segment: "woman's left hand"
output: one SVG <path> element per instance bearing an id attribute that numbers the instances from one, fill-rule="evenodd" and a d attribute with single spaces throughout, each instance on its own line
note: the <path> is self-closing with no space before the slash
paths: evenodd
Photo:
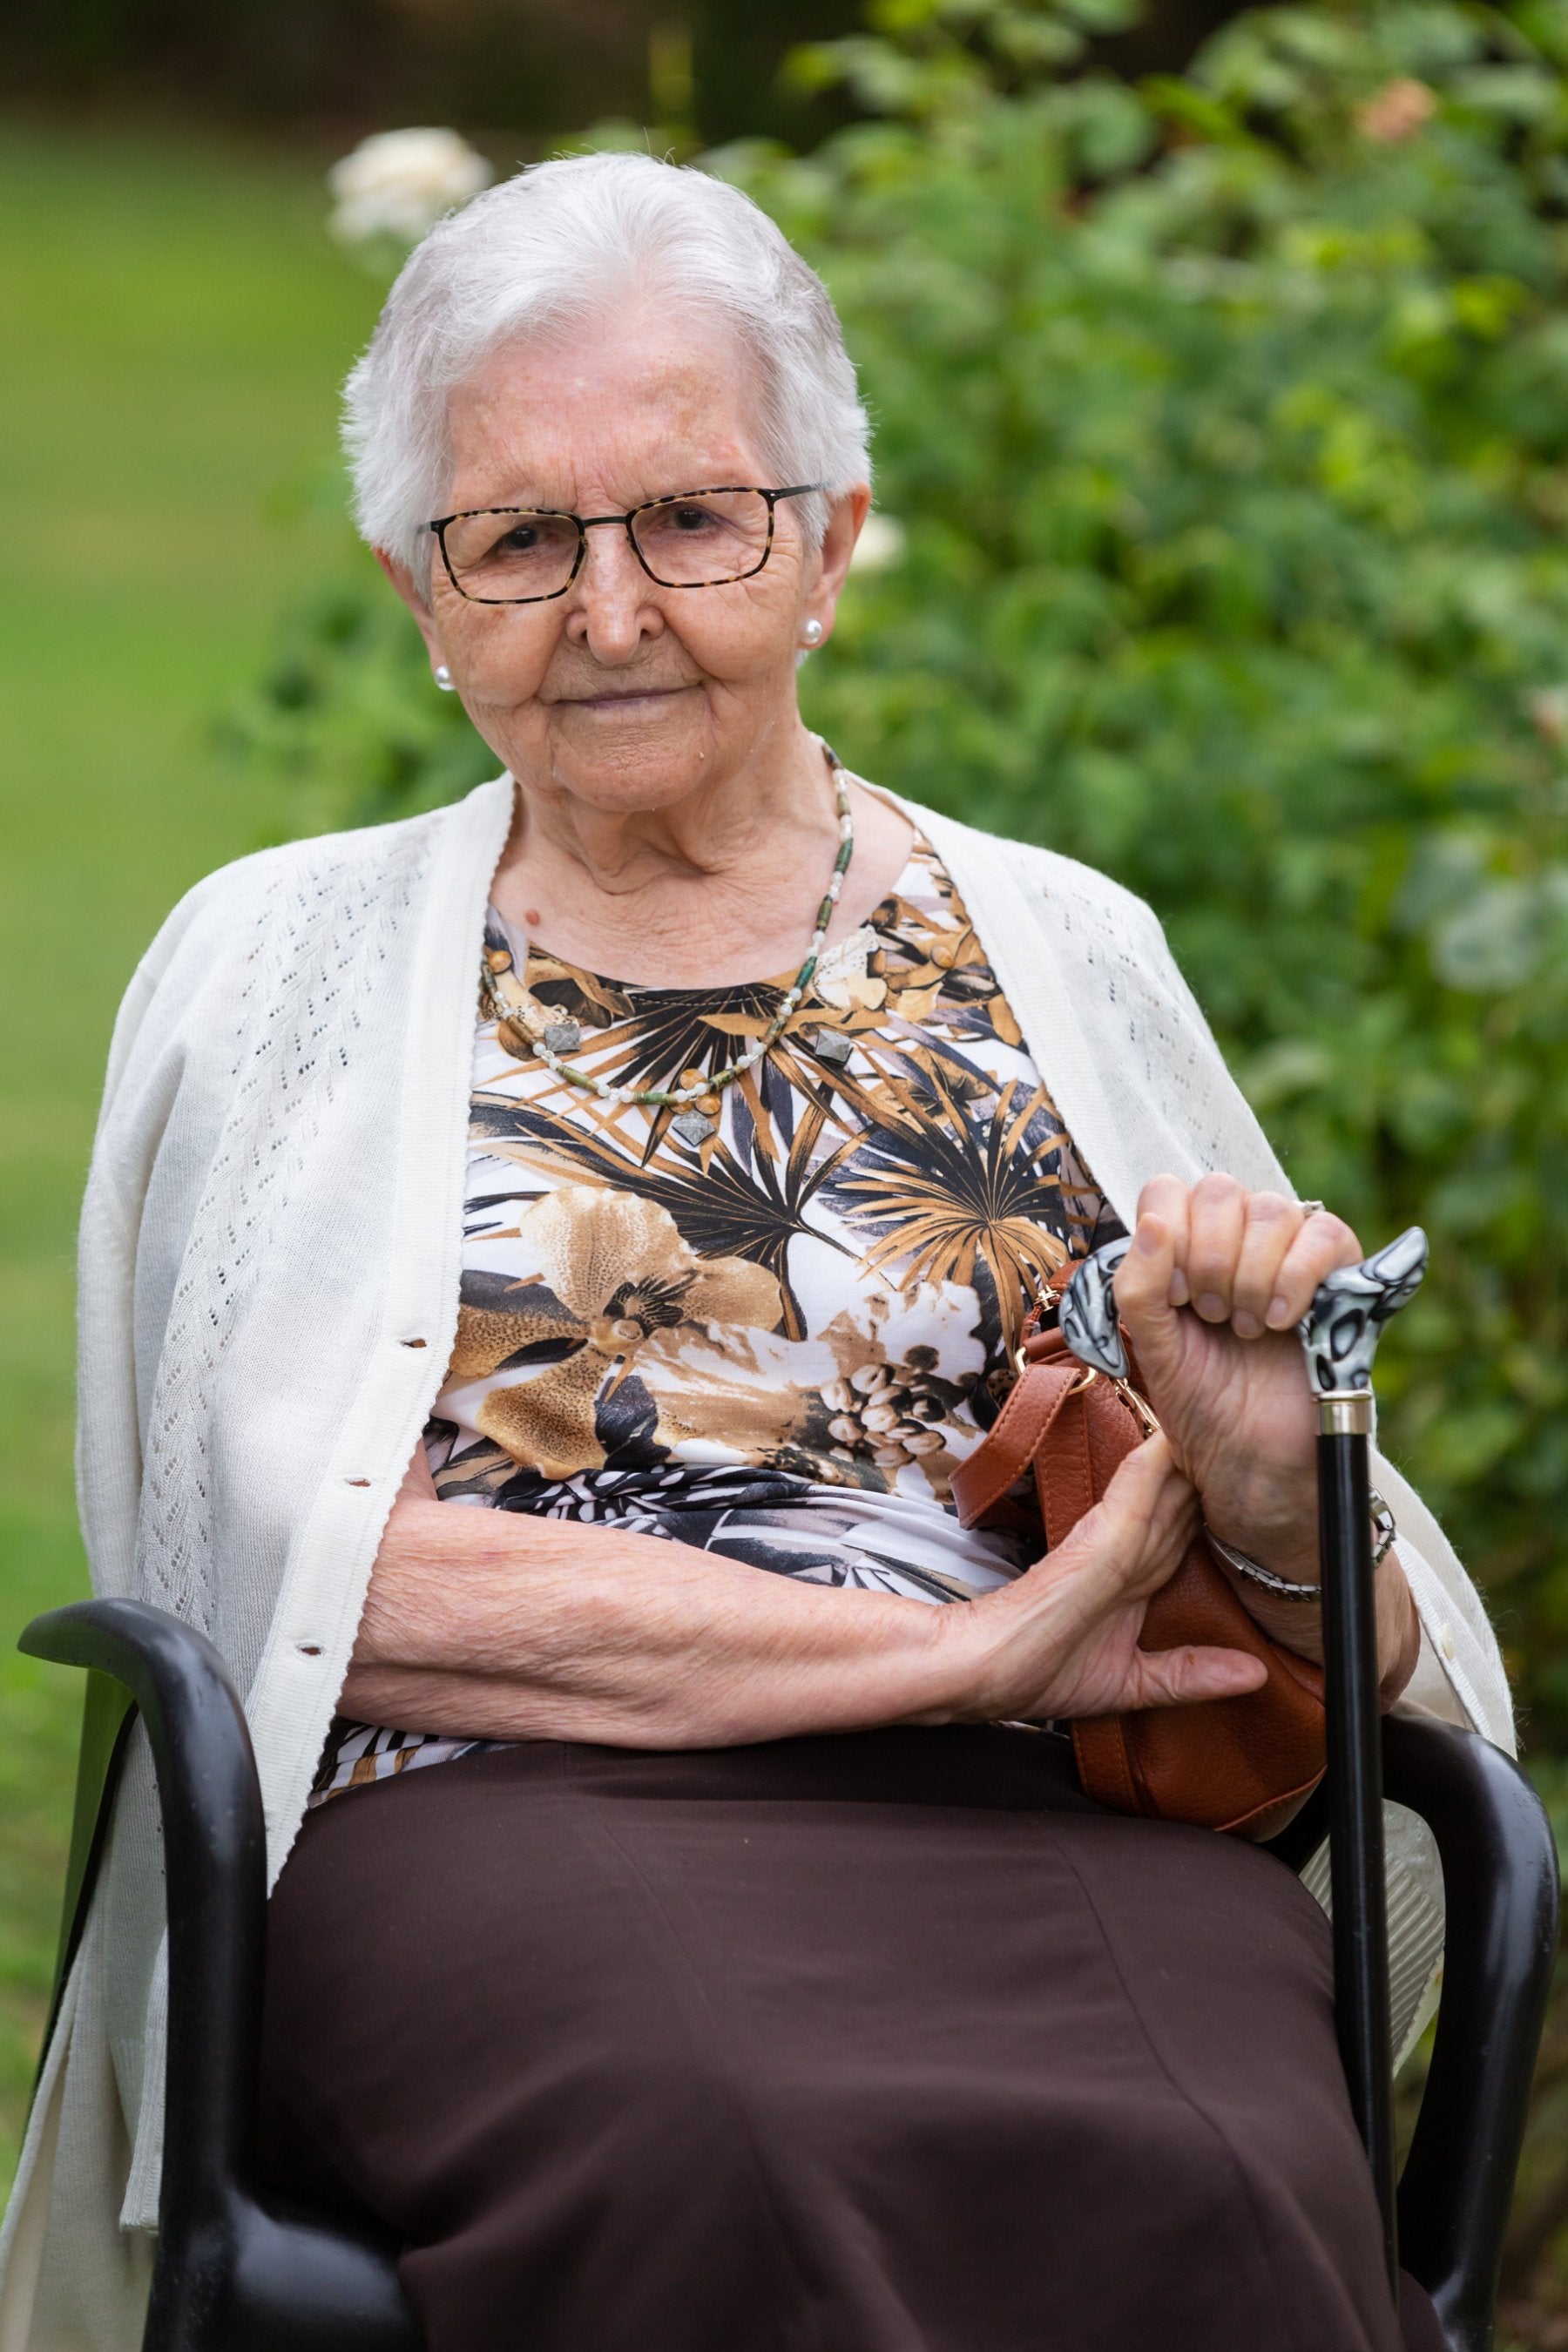
<path id="1" fill-rule="evenodd" d="M 1359 1238 L 1342 1220 L 1323 1210 L 1309 1213 L 1279 1192 L 1250 1192 L 1228 1175 L 1213 1174 L 1190 1188 L 1173 1176 L 1157 1177 L 1143 1188 L 1131 1248 L 1116 1277 L 1115 1292 L 1151 1403 L 1166 1432 L 1178 1465 L 1200 1493 L 1205 1522 L 1214 1534 L 1289 1582 L 1317 1583 L 1319 1571 L 1315 1441 L 1318 1424 L 1297 1327 L 1327 1274 L 1363 1257 Z M 1389 1556 L 1377 1574 L 1380 1655 L 1386 1676 L 1401 1665 L 1413 1671 L 1417 1633 L 1413 1602 L 1395 1556 Z M 1260 1590 L 1242 1595 L 1270 1633 L 1311 1654 L 1321 1648 L 1316 1612 L 1287 1599 L 1269 1607 Z"/>

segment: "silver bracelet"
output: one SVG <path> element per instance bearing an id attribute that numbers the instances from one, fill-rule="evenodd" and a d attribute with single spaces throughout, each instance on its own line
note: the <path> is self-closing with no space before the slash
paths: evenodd
<path id="1" fill-rule="evenodd" d="M 1322 1597 L 1321 1583 L 1303 1583 L 1283 1579 L 1220 1538 L 1205 1527 L 1203 1532 L 1211 1549 L 1239 1575 L 1279 1598 L 1307 1603 L 1320 1602 Z M 1373 1538 L 1373 1568 L 1376 1571 L 1395 1541 L 1396 1527 L 1391 1509 L 1383 1496 L 1374 1488 L 1369 1494 Z"/>

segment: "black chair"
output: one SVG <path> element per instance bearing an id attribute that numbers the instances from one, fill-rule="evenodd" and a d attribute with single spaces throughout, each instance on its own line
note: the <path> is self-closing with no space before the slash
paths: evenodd
<path id="1" fill-rule="evenodd" d="M 265 1929 L 264 1834 L 259 1790 L 245 1717 L 218 1654 L 205 1637 L 170 1615 L 140 1602 L 95 1600 L 39 1617 L 21 1638 L 26 1653 L 89 1669 L 89 1696 L 56 2000 L 82 1930 L 129 1730 L 139 1711 L 151 1743 L 162 1811 L 169 1927 L 169 2036 L 165 2160 L 145 2352 L 419 2352 L 421 2337 L 397 2286 L 395 2245 L 339 2216 L 287 2206 L 258 2191 L 253 2156 Z M 1558 1870 L 1552 1835 L 1535 1791 L 1506 1756 L 1476 1735 L 1390 1718 L 1384 1736 L 1386 1792 L 1428 1822 L 1441 1854 L 1448 1913 L 1445 1984 L 1429 2075 L 1398 2199 L 1402 2263 L 1433 2296 L 1452 2352 L 1490 2352 L 1499 2267 L 1558 1932 Z M 1276 1843 L 1283 1860 L 1300 1862 L 1320 1833 L 1309 1815 Z"/>

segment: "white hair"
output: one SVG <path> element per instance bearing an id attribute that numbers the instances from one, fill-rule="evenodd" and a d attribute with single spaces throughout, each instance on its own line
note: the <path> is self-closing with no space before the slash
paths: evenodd
<path id="1" fill-rule="evenodd" d="M 430 521 L 446 501 L 450 478 L 447 396 L 499 347 L 608 313 L 629 292 L 650 289 L 734 329 L 757 368 L 761 406 L 752 426 L 773 487 L 821 482 L 829 497 L 869 479 L 868 425 L 837 313 L 824 284 L 763 211 L 741 191 L 703 173 L 624 152 L 555 160 L 523 170 L 437 224 L 416 248 L 393 286 L 373 339 L 345 383 L 343 436 L 353 477 L 356 521 L 364 539 L 426 577 Z M 827 496 L 799 501 L 803 526 L 815 542 L 826 524 Z"/>

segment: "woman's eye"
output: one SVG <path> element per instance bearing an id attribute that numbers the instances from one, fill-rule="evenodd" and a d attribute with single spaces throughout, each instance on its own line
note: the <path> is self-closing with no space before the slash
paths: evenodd
<path id="1" fill-rule="evenodd" d="M 711 509 L 694 505 L 689 507 L 679 507 L 668 510 L 669 519 L 677 530 L 685 535 L 709 528 L 714 520 Z"/>
<path id="2" fill-rule="evenodd" d="M 529 553 L 536 551 L 541 542 L 542 534 L 537 525 L 530 523 L 519 523 L 503 534 L 493 551 L 505 554 Z"/>

